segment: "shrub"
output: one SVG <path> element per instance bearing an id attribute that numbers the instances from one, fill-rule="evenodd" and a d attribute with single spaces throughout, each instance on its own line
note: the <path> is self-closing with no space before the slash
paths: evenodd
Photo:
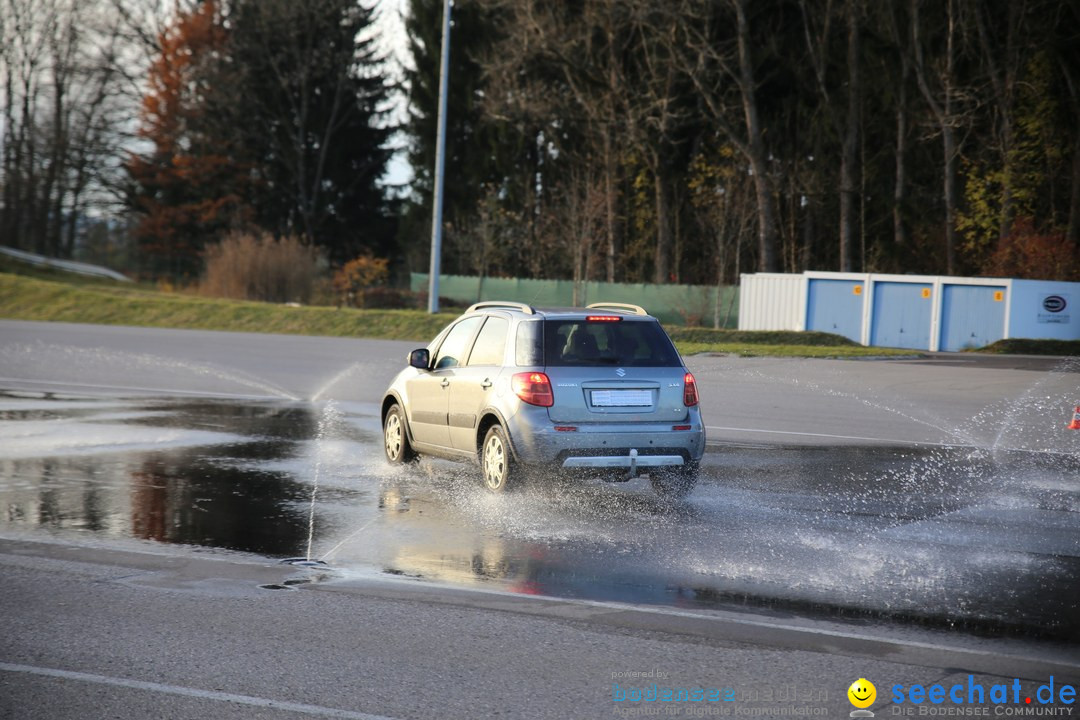
<path id="1" fill-rule="evenodd" d="M 1009 235 L 1001 239 L 996 249 L 982 266 L 982 274 L 990 276 L 1067 281 L 1080 280 L 1080 248 L 1068 239 L 1064 232 L 1039 233 L 1030 218 L 1021 218 L 1016 220 Z"/>
<path id="2" fill-rule="evenodd" d="M 389 276 L 389 261 L 384 258 L 378 258 L 367 253 L 348 262 L 334 274 L 333 284 L 338 296 L 339 305 L 344 305 L 350 307 L 365 307 L 365 291 L 371 288 L 383 285 Z"/>
<path id="3" fill-rule="evenodd" d="M 277 239 L 266 233 L 257 236 L 249 233 L 234 233 L 225 238 L 221 243 L 208 247 L 204 254 L 204 276 L 200 286 L 200 295 L 280 303 L 291 302 L 307 303 L 310 299 L 318 271 L 319 258 L 317 250 L 293 235 Z"/>
<path id="4" fill-rule="evenodd" d="M 363 307 L 370 309 L 410 309 L 416 306 L 415 295 L 407 290 L 385 287 L 373 287 L 362 290 L 363 302 Z"/>

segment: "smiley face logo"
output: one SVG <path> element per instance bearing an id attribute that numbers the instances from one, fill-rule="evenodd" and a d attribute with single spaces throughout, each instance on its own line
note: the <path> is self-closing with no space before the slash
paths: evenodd
<path id="1" fill-rule="evenodd" d="M 872 683 L 864 678 L 861 678 L 851 684 L 848 690 L 848 697 L 851 704 L 857 708 L 864 709 L 873 704 L 876 698 L 876 688 Z"/>

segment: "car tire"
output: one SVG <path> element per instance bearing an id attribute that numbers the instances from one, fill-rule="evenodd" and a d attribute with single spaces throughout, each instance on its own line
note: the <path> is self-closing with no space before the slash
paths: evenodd
<path id="1" fill-rule="evenodd" d="M 388 409 L 385 417 L 383 430 L 384 440 L 384 449 L 387 460 L 392 464 L 408 463 L 416 459 L 417 455 L 409 442 L 405 415 L 399 405 L 395 404 Z"/>
<path id="2" fill-rule="evenodd" d="M 699 462 L 691 462 L 686 465 L 671 469 L 650 473 L 650 482 L 655 492 L 661 497 L 667 499 L 681 499 L 690 494 L 697 484 L 699 472 Z"/>
<path id="3" fill-rule="evenodd" d="M 504 428 L 496 424 L 489 428 L 480 449 L 479 459 L 485 488 L 491 493 L 502 493 L 515 487 L 520 481 L 521 470 L 514 461 Z"/>

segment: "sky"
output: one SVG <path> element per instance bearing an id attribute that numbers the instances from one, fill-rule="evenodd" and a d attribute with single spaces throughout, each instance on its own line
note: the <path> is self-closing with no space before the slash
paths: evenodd
<path id="1" fill-rule="evenodd" d="M 407 35 L 404 24 L 404 17 L 408 10 L 409 0 L 378 0 L 376 7 L 377 44 L 387 56 L 398 79 L 402 78 L 402 70 L 409 62 Z M 386 172 L 382 179 L 383 185 L 398 185 L 410 183 L 414 174 L 404 151 L 405 138 L 397 137 L 393 141 L 397 151 L 391 159 Z M 395 113 L 395 121 L 400 122 L 405 120 L 407 109 L 404 96 L 398 98 Z"/>

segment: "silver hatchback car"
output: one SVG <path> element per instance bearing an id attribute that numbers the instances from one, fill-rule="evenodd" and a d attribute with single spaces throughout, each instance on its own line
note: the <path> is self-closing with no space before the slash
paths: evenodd
<path id="1" fill-rule="evenodd" d="M 646 473 L 659 494 L 682 498 L 694 488 L 706 441 L 695 380 L 659 322 L 635 304 L 599 303 L 583 308 L 541 309 L 513 302 L 483 302 L 473 305 L 424 348 L 410 352 L 407 367 L 397 375 L 386 392 L 381 405 L 385 454 L 390 463 L 409 462 L 421 454 L 479 462 L 486 488 L 499 493 L 545 471 L 622 480 Z"/>

